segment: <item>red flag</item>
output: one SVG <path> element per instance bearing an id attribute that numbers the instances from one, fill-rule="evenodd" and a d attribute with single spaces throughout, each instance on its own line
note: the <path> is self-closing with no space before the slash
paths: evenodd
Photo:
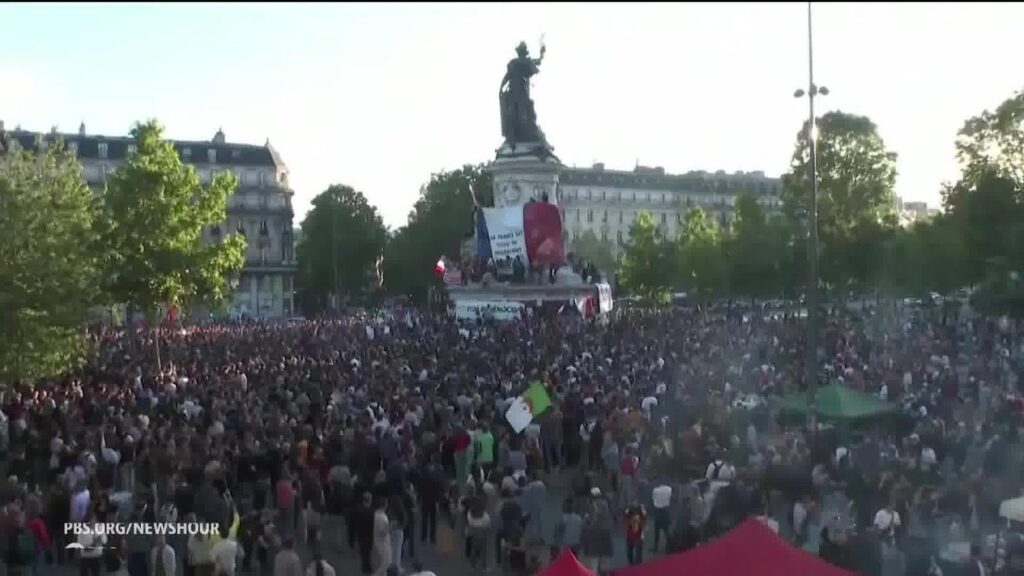
<path id="1" fill-rule="evenodd" d="M 561 217 L 557 206 L 542 202 L 534 202 L 524 205 L 524 228 L 528 259 L 531 264 L 546 265 L 560 265 L 564 263 L 564 250 L 562 242 L 562 228 Z"/>
<path id="2" fill-rule="evenodd" d="M 441 257 L 437 262 L 435 266 L 435 274 L 439 276 L 444 276 L 446 268 L 446 263 L 444 257 Z"/>

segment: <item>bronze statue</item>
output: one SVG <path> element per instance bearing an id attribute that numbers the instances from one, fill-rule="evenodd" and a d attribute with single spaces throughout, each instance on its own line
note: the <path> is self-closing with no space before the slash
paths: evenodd
<path id="1" fill-rule="evenodd" d="M 499 90 L 502 134 L 507 144 L 512 145 L 519 143 L 535 143 L 545 150 L 549 150 L 544 134 L 538 126 L 533 102 L 530 97 L 530 78 L 537 74 L 545 52 L 545 45 L 541 45 L 539 58 L 535 59 L 529 57 L 528 49 L 525 42 L 521 42 L 516 49 L 517 57 L 509 62 Z"/>

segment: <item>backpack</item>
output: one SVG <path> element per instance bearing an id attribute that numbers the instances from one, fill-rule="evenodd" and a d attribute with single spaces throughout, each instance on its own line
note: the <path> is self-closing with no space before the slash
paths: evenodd
<path id="1" fill-rule="evenodd" d="M 23 529 L 18 534 L 15 542 L 17 557 L 24 562 L 30 562 L 34 560 L 36 556 L 37 548 L 35 536 L 28 529 Z"/>

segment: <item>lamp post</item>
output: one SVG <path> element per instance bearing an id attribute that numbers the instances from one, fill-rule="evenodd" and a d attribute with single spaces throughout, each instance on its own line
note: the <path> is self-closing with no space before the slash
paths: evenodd
<path id="1" fill-rule="evenodd" d="M 820 87 L 814 84 L 813 64 L 812 3 L 808 1 L 807 10 L 808 53 L 808 88 L 806 92 L 801 88 L 793 94 L 797 98 L 808 96 L 809 112 L 807 131 L 807 137 L 809 148 L 809 159 L 808 166 L 810 185 L 810 194 L 808 210 L 808 279 L 806 303 L 807 307 L 807 329 L 805 351 L 805 383 L 809 399 L 810 416 L 809 421 L 812 431 L 816 428 L 816 406 L 817 370 L 818 360 L 817 356 L 819 324 L 818 313 L 818 245 L 817 205 L 818 187 L 816 169 L 816 138 L 814 100 L 817 95 L 827 96 L 829 92 L 825 86 Z"/>

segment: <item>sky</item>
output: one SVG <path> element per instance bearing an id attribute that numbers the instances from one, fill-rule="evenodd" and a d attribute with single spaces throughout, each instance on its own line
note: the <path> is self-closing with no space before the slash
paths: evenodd
<path id="1" fill-rule="evenodd" d="M 221 127 L 229 141 L 260 144 L 269 139 L 290 168 L 297 227 L 315 195 L 336 182 L 361 190 L 392 228 L 402 225 L 430 174 L 492 159 L 501 141 L 497 91 L 506 65 L 523 39 L 535 55 L 543 37 L 548 51 L 532 90 L 539 122 L 563 163 L 585 167 L 600 160 L 609 168 L 662 165 L 668 172 L 760 170 L 774 177 L 787 171 L 798 131 L 807 114 L 806 100 L 794 100 L 793 91 L 807 85 L 806 3 L 668 4 L 91 4 L 0 4 L 0 117 L 9 128 L 74 132 L 82 121 L 90 134 L 124 135 L 137 120 L 157 117 L 173 139 L 209 139 Z M 896 192 L 904 198 L 937 204 L 942 182 L 956 180 L 955 136 L 965 119 L 992 108 L 1024 86 L 1019 27 L 1024 18 L 1024 4 L 946 3 L 823 3 L 814 5 L 815 79 L 831 93 L 815 101 L 820 111 L 837 110 L 871 117 L 889 148 L 898 154 Z"/>

